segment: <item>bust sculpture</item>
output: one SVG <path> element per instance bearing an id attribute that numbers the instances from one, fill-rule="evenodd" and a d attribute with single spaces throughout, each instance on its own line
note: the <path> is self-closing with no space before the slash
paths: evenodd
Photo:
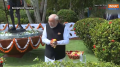
<path id="1" fill-rule="evenodd" d="M 20 9 L 15 9 L 16 11 L 16 16 L 18 19 L 18 23 L 19 29 L 16 29 L 15 24 L 14 17 L 13 12 L 14 14 L 14 9 L 11 8 L 14 7 L 20 7 L 24 6 L 24 4 L 23 0 L 6 0 L 8 1 L 8 5 L 10 5 L 10 9 L 9 10 L 10 15 L 13 27 L 11 29 L 7 30 L 12 33 L 17 32 L 22 32 L 26 30 L 22 28 L 24 27 L 21 26 L 20 19 Z"/>

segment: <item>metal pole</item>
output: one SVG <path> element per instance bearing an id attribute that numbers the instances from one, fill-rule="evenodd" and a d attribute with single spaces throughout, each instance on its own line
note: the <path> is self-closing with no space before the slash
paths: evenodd
<path id="1" fill-rule="evenodd" d="M 7 15 L 6 10 L 6 8 L 5 1 L 3 0 L 5 11 L 7 21 L 8 25 L 8 30 L 9 28 L 9 24 Z"/>

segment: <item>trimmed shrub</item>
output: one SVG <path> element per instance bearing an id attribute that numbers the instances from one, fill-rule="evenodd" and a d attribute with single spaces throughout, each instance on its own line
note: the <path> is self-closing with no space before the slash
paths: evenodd
<path id="1" fill-rule="evenodd" d="M 61 9 L 61 10 L 57 12 L 58 17 L 59 15 L 60 21 L 61 23 L 68 22 L 76 22 L 78 19 L 76 13 L 74 11 L 67 9 Z"/>
<path id="2" fill-rule="evenodd" d="M 20 10 L 20 18 L 21 16 L 20 20 L 21 24 L 28 24 L 29 22 L 28 18 L 27 17 L 26 11 L 24 10 Z"/>
<path id="3" fill-rule="evenodd" d="M 117 64 L 120 64 L 120 19 L 113 19 L 115 20 L 106 21 L 100 25 L 101 24 L 97 24 L 94 29 L 92 29 L 90 30 L 90 34 L 92 38 L 91 39 L 94 43 L 94 50 L 95 56 L 99 58 L 99 60 L 101 60 L 109 62 L 111 61 Z"/>
<path id="4" fill-rule="evenodd" d="M 29 22 L 27 15 L 25 10 L 20 10 L 20 20 L 21 24 L 28 24 Z M 34 11 L 33 10 L 29 10 L 31 18 L 32 18 L 33 22 L 35 22 Z M 14 18 L 15 24 L 18 24 L 18 20 L 16 16 L 15 15 L 16 11 L 14 11 Z M 10 22 L 11 24 L 12 22 L 9 14 L 8 19 Z"/>
<path id="5" fill-rule="evenodd" d="M 33 67 L 119 67 L 119 66 L 109 62 L 105 63 L 107 62 L 101 62 L 97 63 L 93 62 L 89 62 L 85 63 L 85 64 L 80 62 L 78 63 L 73 63 L 72 61 L 66 62 L 65 61 L 61 62 L 55 61 L 55 63 L 48 64 L 44 62 L 38 62 L 40 63 L 32 66 Z"/>
<path id="6" fill-rule="evenodd" d="M 5 10 L 0 9 L 0 22 L 3 22 L 7 21 L 5 12 L 3 11 Z"/>
<path id="7" fill-rule="evenodd" d="M 91 40 L 91 36 L 89 32 L 89 31 L 92 27 L 94 30 L 94 26 L 96 26 L 97 22 L 99 24 L 107 20 L 100 18 L 86 18 L 84 19 L 83 19 L 79 21 L 76 22 L 74 26 L 74 30 L 75 30 L 77 36 L 79 36 L 79 38 L 83 39 L 85 45 L 88 49 L 92 50 L 93 48 L 93 42 Z"/>

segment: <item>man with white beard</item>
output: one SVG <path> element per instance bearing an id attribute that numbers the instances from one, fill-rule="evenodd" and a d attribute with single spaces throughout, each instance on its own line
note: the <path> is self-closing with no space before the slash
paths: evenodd
<path id="1" fill-rule="evenodd" d="M 43 43 L 47 44 L 46 45 L 45 50 L 45 62 L 50 62 L 48 61 L 52 62 L 57 60 L 61 62 L 65 57 L 66 56 L 65 49 L 66 49 L 65 45 L 69 43 L 69 33 L 67 27 L 66 27 L 62 24 L 59 23 L 59 17 L 55 14 L 53 14 L 49 16 L 48 19 L 48 24 L 46 24 L 46 25 L 43 32 L 42 39 Z M 56 39 L 57 41 L 54 42 L 56 43 L 52 43 L 52 39 Z M 56 48 L 54 48 L 54 45 L 56 45 Z"/>

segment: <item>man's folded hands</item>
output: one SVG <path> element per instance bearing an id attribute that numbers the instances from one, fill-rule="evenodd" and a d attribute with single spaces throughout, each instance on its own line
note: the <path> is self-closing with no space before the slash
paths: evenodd
<path id="1" fill-rule="evenodd" d="M 52 39 L 50 43 L 51 47 L 56 48 L 57 44 L 57 40 L 56 39 Z"/>

